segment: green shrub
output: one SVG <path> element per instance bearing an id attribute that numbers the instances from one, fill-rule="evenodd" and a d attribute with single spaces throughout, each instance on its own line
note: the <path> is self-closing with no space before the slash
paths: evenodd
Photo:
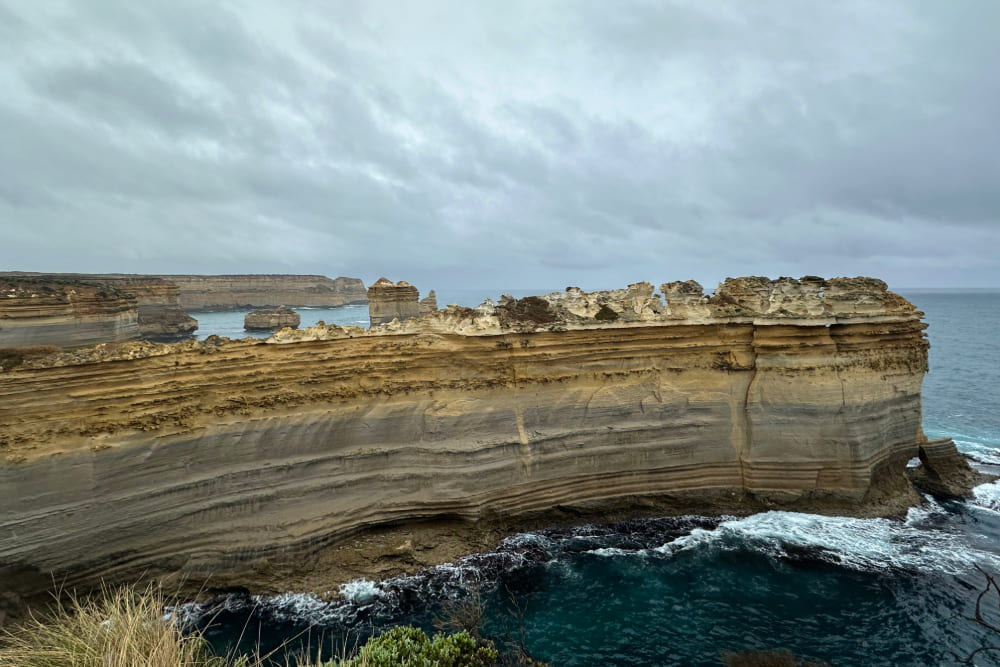
<path id="1" fill-rule="evenodd" d="M 327 667 L 486 667 L 496 665 L 499 653 L 491 646 L 481 646 L 465 631 L 450 635 L 437 634 L 431 639 L 421 629 L 403 626 L 391 629 L 371 639 L 363 646 L 355 657 L 346 661 L 327 663 Z"/>
<path id="2" fill-rule="evenodd" d="M 600 321 L 615 321 L 619 319 L 619 314 L 608 306 L 603 304 L 594 317 Z"/>

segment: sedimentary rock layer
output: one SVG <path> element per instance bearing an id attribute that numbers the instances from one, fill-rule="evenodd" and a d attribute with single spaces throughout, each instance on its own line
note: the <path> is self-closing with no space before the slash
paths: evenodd
<path id="1" fill-rule="evenodd" d="M 300 315 L 290 308 L 283 307 L 272 309 L 262 309 L 247 314 L 244 319 L 244 329 L 252 331 L 273 331 L 286 327 L 297 328 L 301 321 Z"/>
<path id="2" fill-rule="evenodd" d="M 304 557 L 343 549 L 337 577 L 400 570 L 394 548 L 413 526 L 424 526 L 427 549 L 458 521 L 471 537 L 477 528 L 514 526 L 560 516 L 608 517 L 668 511 L 741 511 L 777 507 L 870 514 L 893 513 L 918 500 L 903 470 L 926 442 L 921 429 L 920 389 L 928 351 L 919 312 L 878 281 L 805 284 L 796 300 L 792 284 L 744 281 L 697 298 L 691 285 L 662 302 L 644 282 L 616 292 L 567 294 L 445 311 L 368 332 L 331 326 L 280 334 L 264 342 L 191 341 L 171 346 L 142 343 L 60 357 L 0 374 L 0 574 L 26 588 L 53 575 L 69 583 L 178 572 L 215 583 L 286 586 Z M 365 559 L 354 540 L 374 530 L 386 539 Z M 934 445 L 926 460 L 950 460 L 947 446 Z M 854 303 L 839 298 L 850 286 Z"/>
<path id="3" fill-rule="evenodd" d="M 347 304 L 367 304 L 366 288 L 360 279 L 343 277 L 332 279 L 324 276 L 314 275 L 165 275 L 161 276 L 177 284 L 180 291 L 180 302 L 183 308 L 192 312 L 229 310 L 270 307 L 285 305 L 292 307 L 335 307 Z"/>
<path id="4" fill-rule="evenodd" d="M 21 277 L 0 275 L 0 347 L 35 346 L 85 346 L 97 343 L 134 340 L 140 337 L 136 297 L 114 286 L 99 285 L 68 279 L 56 279 L 45 277 Z"/>
<path id="5" fill-rule="evenodd" d="M 421 306 L 418 289 L 406 281 L 393 282 L 383 277 L 370 286 L 367 293 L 368 298 L 370 322 L 372 326 L 390 322 L 395 319 L 401 321 L 421 316 Z"/>
<path id="6" fill-rule="evenodd" d="M 52 344 L 68 347 L 146 338 L 167 339 L 185 337 L 198 329 L 198 323 L 179 306 L 177 285 L 161 278 L 124 274 L 76 274 L 2 273 L 0 281 L 6 281 L 9 298 L 18 288 L 39 306 L 39 299 L 49 298 L 46 308 L 36 308 L 12 298 L 0 300 L 0 322 L 8 319 L 12 329 L 16 322 L 18 345 Z M 66 304 L 71 290 L 76 295 L 95 293 L 102 298 L 104 311 L 108 311 L 110 302 L 117 300 L 119 316 L 109 319 L 106 312 L 101 316 L 93 305 L 83 304 L 84 297 L 75 297 L 75 309 L 59 311 L 58 303 Z M 124 320 L 126 324 L 112 323 L 111 319 Z M 135 320 L 137 331 L 130 323 Z M 0 329 L 0 339 L 6 337 Z M 95 327 L 95 319 L 102 324 Z"/>

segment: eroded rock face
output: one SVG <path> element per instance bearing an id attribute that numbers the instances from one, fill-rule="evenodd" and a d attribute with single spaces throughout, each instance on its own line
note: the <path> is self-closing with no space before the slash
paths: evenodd
<path id="1" fill-rule="evenodd" d="M 773 508 L 858 514 L 895 514 L 919 500 L 905 473 L 906 461 L 920 452 L 947 462 L 945 452 L 929 446 L 921 428 L 920 388 L 928 357 L 920 314 L 877 281 L 760 281 L 732 281 L 715 304 L 693 283 L 665 283 L 666 304 L 644 283 L 593 295 L 577 290 L 526 299 L 503 298 L 474 309 L 454 307 L 365 331 L 326 325 L 277 333 L 266 341 L 211 339 L 175 344 L 129 343 L 6 369 L 0 386 L 0 566 L 52 574 L 65 585 L 180 572 L 192 580 L 288 589 L 340 583 L 315 579 L 328 571 L 342 578 L 400 573 L 399 559 L 350 559 L 352 540 L 377 534 L 391 553 L 417 525 L 428 543 L 446 535 L 471 549 L 482 548 L 482 536 L 553 518 L 555 506 L 595 519 L 675 512 L 742 512 Z"/>
<path id="2" fill-rule="evenodd" d="M 181 306 L 190 312 L 235 310 L 250 308 L 274 307 L 284 304 L 290 307 L 334 307 L 350 304 L 362 304 L 368 302 L 363 282 L 356 278 L 341 277 L 334 279 L 317 275 L 164 275 L 160 276 L 178 285 Z"/>
<path id="3" fill-rule="evenodd" d="M 176 284 L 161 278 L 124 276 L 108 276 L 100 279 L 111 282 L 136 297 L 138 321 L 141 336 L 145 338 L 162 339 L 182 338 L 193 334 L 198 328 L 198 321 L 180 307 L 179 290 Z"/>
<path id="4" fill-rule="evenodd" d="M 419 301 L 419 314 L 422 316 L 438 310 L 438 305 L 435 290 L 430 290 L 427 296 Z"/>
<path id="5" fill-rule="evenodd" d="M 136 297 L 128 292 L 113 285 L 97 284 L 68 277 L 6 275 L 0 275 L 0 347 L 38 346 L 51 345 L 63 347 L 85 346 L 103 342 L 135 340 L 140 337 Z"/>
<path id="6" fill-rule="evenodd" d="M 370 286 L 367 293 L 368 298 L 370 321 L 372 326 L 397 320 L 401 321 L 420 316 L 421 312 L 418 289 L 404 280 L 395 283 L 383 277 Z"/>
<path id="7" fill-rule="evenodd" d="M 0 319 L 17 320 L 23 339 L 66 346 L 89 345 L 99 342 L 118 342 L 137 338 L 176 339 L 186 337 L 198 329 L 198 323 L 179 306 L 177 285 L 163 279 L 125 274 L 47 274 L 9 273 L 0 275 L 0 280 L 19 281 L 24 285 L 35 285 L 36 297 L 64 294 L 66 285 L 79 286 L 74 312 L 80 313 L 80 317 L 67 311 L 60 315 L 57 304 L 52 302 L 44 312 L 39 309 L 34 316 L 30 308 L 22 310 L 18 316 L 13 315 L 15 301 L 0 302 Z M 127 307 L 134 307 L 138 334 L 133 331 L 131 324 L 96 324 L 97 311 L 94 305 L 83 305 L 83 295 L 95 290 L 105 303 L 102 307 L 106 312 L 110 301 L 120 298 L 133 300 Z M 63 323 L 56 323 L 62 317 Z M 4 308 L 8 311 L 4 318 Z"/>
<path id="8" fill-rule="evenodd" d="M 277 308 L 257 310 L 247 314 L 244 321 L 244 329 L 250 331 L 274 331 L 287 327 L 294 329 L 298 327 L 300 322 L 300 314 L 290 308 L 282 306 Z"/>

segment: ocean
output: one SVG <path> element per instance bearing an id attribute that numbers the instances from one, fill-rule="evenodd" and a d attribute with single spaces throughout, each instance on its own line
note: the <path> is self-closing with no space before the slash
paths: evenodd
<path id="1" fill-rule="evenodd" d="M 449 615 L 465 599 L 483 608 L 483 634 L 510 648 L 522 643 L 532 656 L 555 665 L 719 665 L 724 651 L 788 649 L 801 659 L 823 660 L 838 666 L 957 665 L 980 646 L 1000 645 L 1000 636 L 968 619 L 987 580 L 975 567 L 1000 575 L 1000 482 L 977 486 L 974 498 L 963 502 L 929 502 L 910 511 L 905 520 L 839 518 L 772 511 L 747 517 L 673 517 L 511 535 L 493 552 L 477 554 L 417 575 L 377 582 L 355 581 L 342 586 L 343 600 L 332 602 L 298 592 L 268 598 L 233 595 L 206 605 L 188 605 L 178 610 L 207 628 L 206 635 L 219 651 L 277 650 L 275 664 L 285 664 L 284 653 L 322 645 L 336 653 L 391 625 L 414 624 L 433 632 L 436 619 Z M 931 345 L 930 366 L 923 391 L 924 427 L 928 437 L 950 436 L 978 468 L 997 472 L 1000 458 L 1000 290 L 975 292 L 901 291 L 925 313 Z M 365 326 L 365 305 L 322 311 L 301 310 L 305 327 L 309 318 Z M 196 314 L 203 326 L 199 336 L 225 332 L 220 328 L 238 314 Z M 1000 651 L 978 653 L 972 665 L 1000 665 Z M 1000 603 L 994 590 L 986 599 L 990 620 L 1000 622 Z M 471 291 L 457 304 L 476 305 L 482 296 Z M 202 316 L 219 315 L 209 324 Z"/>

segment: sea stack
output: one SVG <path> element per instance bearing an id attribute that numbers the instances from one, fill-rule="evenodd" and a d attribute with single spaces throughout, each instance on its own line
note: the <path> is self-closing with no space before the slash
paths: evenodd
<path id="1" fill-rule="evenodd" d="M 284 306 L 271 309 L 262 309 L 246 314 L 244 322 L 244 329 L 248 331 L 274 331 L 285 327 L 296 328 L 300 325 L 300 315 L 292 309 Z"/>
<path id="2" fill-rule="evenodd" d="M 388 279 L 383 277 L 370 286 L 367 293 L 369 306 L 370 323 L 373 326 L 390 322 L 395 319 L 401 321 L 420 316 L 421 312 L 421 305 L 419 299 L 419 292 L 416 287 L 405 281 L 394 283 Z"/>
<path id="3" fill-rule="evenodd" d="M 426 297 L 419 301 L 419 311 L 421 316 L 434 312 L 438 309 L 438 305 L 435 291 L 431 289 Z"/>

